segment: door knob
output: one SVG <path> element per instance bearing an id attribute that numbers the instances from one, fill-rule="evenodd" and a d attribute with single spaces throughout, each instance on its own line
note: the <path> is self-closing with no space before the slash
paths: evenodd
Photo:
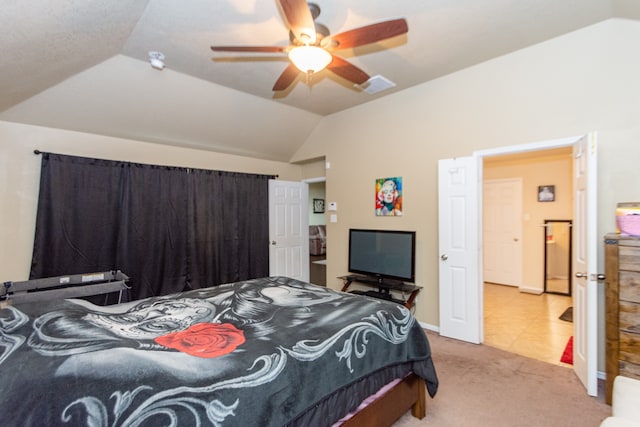
<path id="1" fill-rule="evenodd" d="M 597 274 L 592 274 L 590 278 L 590 280 L 604 281 L 606 278 L 605 274 L 599 273 Z M 585 278 L 589 277 L 589 274 L 579 272 L 575 274 L 576 279 L 577 278 Z"/>
<path id="2" fill-rule="evenodd" d="M 518 237 L 514 238 L 513 239 L 514 242 L 518 242 L 520 240 L 517 238 Z"/>
<path id="3" fill-rule="evenodd" d="M 441 256 L 441 260 L 446 261 L 448 258 L 449 257 L 445 254 L 444 254 L 442 255 Z"/>
<path id="4" fill-rule="evenodd" d="M 276 245 L 276 241 L 274 239 L 272 242 L 271 240 L 271 245 L 275 245 L 274 246 Z"/>

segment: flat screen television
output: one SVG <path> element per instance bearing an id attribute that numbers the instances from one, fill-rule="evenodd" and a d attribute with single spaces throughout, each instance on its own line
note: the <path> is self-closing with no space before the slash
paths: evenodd
<path id="1" fill-rule="evenodd" d="M 349 253 L 348 268 L 349 272 L 375 277 L 381 282 L 386 278 L 414 283 L 415 279 L 415 231 L 380 230 L 366 229 L 349 229 Z"/>

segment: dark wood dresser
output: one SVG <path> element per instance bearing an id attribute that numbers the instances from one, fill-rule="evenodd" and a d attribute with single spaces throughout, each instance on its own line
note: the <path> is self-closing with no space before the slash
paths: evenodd
<path id="1" fill-rule="evenodd" d="M 618 234 L 607 234 L 605 238 L 606 300 L 605 328 L 606 340 L 606 400 L 610 405 L 614 378 L 619 375 L 640 379 L 640 238 L 622 236 Z"/>

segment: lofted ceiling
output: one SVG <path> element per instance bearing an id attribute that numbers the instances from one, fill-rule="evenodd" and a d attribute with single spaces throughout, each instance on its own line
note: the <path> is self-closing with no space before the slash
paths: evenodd
<path id="1" fill-rule="evenodd" d="M 396 86 L 372 96 L 325 69 L 308 80 L 303 75 L 286 91 L 274 92 L 270 89 L 289 62 L 284 54 L 247 54 L 211 52 L 210 45 L 289 45 L 288 29 L 276 0 L 7 0 L 0 9 L 0 24 L 3 30 L 0 47 L 0 120 L 67 129 L 132 139 L 201 148 L 287 162 L 323 117 L 491 59 L 613 17 L 640 19 L 640 2 L 633 0 L 314 0 L 322 11 L 316 21 L 328 27 L 332 34 L 389 19 L 404 18 L 408 21 L 408 34 L 366 46 L 340 51 L 340 55 L 372 76 L 381 75 Z M 149 67 L 149 50 L 164 53 L 166 66 L 162 72 Z"/>

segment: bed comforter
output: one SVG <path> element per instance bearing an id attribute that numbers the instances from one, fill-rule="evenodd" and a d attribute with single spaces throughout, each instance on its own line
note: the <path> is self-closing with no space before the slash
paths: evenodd
<path id="1" fill-rule="evenodd" d="M 430 395 L 435 395 L 438 383 L 426 335 L 408 310 L 399 304 L 344 293 L 283 277 L 272 277 L 234 283 L 104 307 L 93 305 L 83 300 L 55 300 L 44 303 L 6 307 L 0 310 L 0 411 L 3 425 L 30 426 L 181 426 L 192 425 L 235 426 L 330 425 L 385 382 L 412 371 L 424 378 Z"/>

